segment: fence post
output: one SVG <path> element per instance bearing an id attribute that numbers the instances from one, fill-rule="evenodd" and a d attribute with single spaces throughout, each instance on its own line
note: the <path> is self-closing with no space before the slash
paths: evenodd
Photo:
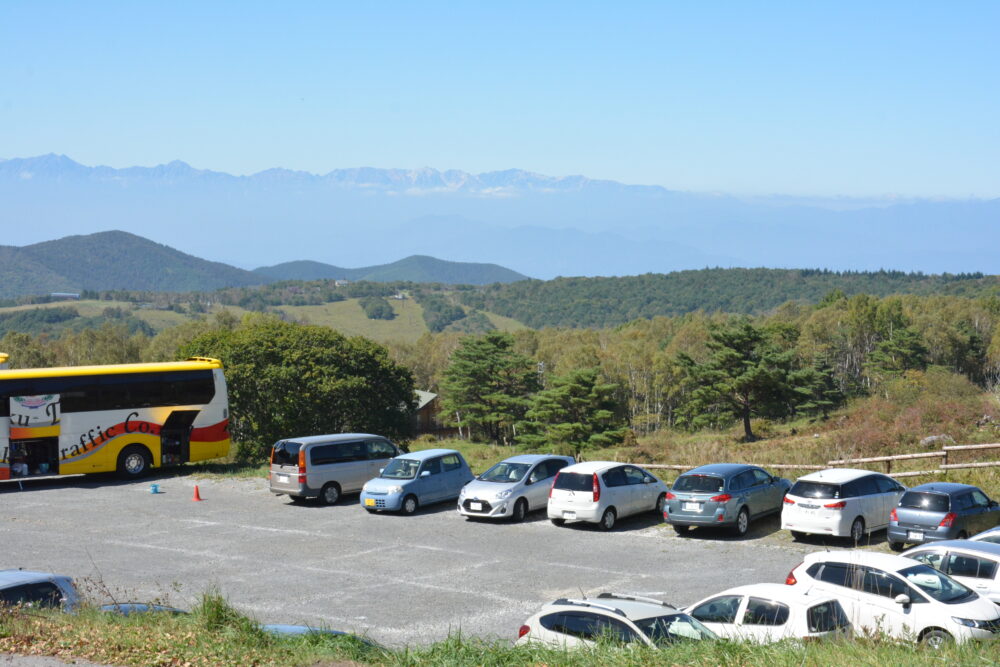
<path id="1" fill-rule="evenodd" d="M 891 474 L 892 464 L 892 460 L 888 460 L 884 463 L 886 463 L 886 473 L 887 475 Z"/>

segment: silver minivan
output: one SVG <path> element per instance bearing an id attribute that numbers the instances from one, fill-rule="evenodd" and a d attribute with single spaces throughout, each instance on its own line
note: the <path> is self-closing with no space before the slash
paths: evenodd
<path id="1" fill-rule="evenodd" d="M 277 495 L 288 495 L 295 503 L 310 498 L 317 498 L 324 504 L 331 505 L 336 503 L 344 493 L 360 492 L 366 481 L 379 475 L 379 470 L 401 453 L 400 449 L 385 437 L 369 434 L 334 434 L 302 437 L 279 440 L 272 448 L 270 467 L 270 491 Z"/>

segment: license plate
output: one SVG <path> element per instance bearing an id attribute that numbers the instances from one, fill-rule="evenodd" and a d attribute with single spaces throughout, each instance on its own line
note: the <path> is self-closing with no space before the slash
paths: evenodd
<path id="1" fill-rule="evenodd" d="M 820 505 L 806 504 L 802 503 L 804 504 L 800 504 L 800 507 L 807 510 L 814 510 L 819 509 Z"/>
<path id="2" fill-rule="evenodd" d="M 365 506 L 369 506 L 371 507 L 375 506 L 376 502 L 375 499 L 371 498 L 366 498 L 365 501 Z"/>
<path id="3" fill-rule="evenodd" d="M 288 479 L 288 475 L 278 475 L 277 478 L 279 483 L 287 483 L 289 478 Z"/>
<path id="4" fill-rule="evenodd" d="M 481 502 L 470 502 L 469 506 L 471 511 L 482 511 L 483 507 Z"/>
<path id="5" fill-rule="evenodd" d="M 700 512 L 702 508 L 701 503 L 693 502 L 684 502 L 683 505 L 683 509 L 687 511 L 693 511 Z"/>
<path id="6" fill-rule="evenodd" d="M 924 538 L 924 533 L 921 531 L 908 531 L 908 539 L 915 541 L 922 541 Z"/>
<path id="7" fill-rule="evenodd" d="M 575 511 L 563 511 L 563 518 L 566 519 L 575 519 L 576 515 Z"/>

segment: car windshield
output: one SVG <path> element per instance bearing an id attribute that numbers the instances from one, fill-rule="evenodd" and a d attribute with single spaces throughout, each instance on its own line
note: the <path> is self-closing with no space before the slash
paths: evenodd
<path id="1" fill-rule="evenodd" d="M 522 463 L 499 462 L 477 478 L 480 480 L 488 482 L 507 483 L 519 482 L 523 478 L 530 468 L 530 464 Z"/>
<path id="2" fill-rule="evenodd" d="M 790 495 L 809 498 L 830 499 L 840 498 L 841 485 L 800 480 L 794 484 L 789 492 Z"/>
<path id="3" fill-rule="evenodd" d="M 716 493 L 724 490 L 724 480 L 718 476 L 698 474 L 686 474 L 677 478 L 672 488 L 674 491 L 693 492 Z"/>
<path id="4" fill-rule="evenodd" d="M 943 603 L 959 603 L 976 596 L 974 592 L 960 583 L 938 571 L 926 565 L 921 564 L 898 571 L 907 581 L 915 586 L 932 598 Z"/>
<path id="5" fill-rule="evenodd" d="M 945 512 L 949 511 L 949 497 L 943 494 L 927 492 L 908 491 L 902 497 L 899 506 L 905 508 L 909 508 L 940 512 Z"/>
<path id="6" fill-rule="evenodd" d="M 980 536 L 976 536 L 974 540 L 991 543 L 1000 543 L 1000 531 L 995 530 L 991 530 L 981 534 Z"/>
<path id="7" fill-rule="evenodd" d="M 700 622 L 687 614 L 678 613 L 632 621 L 656 646 L 663 646 L 685 640 L 707 640 L 717 638 L 715 634 Z"/>
<path id="8" fill-rule="evenodd" d="M 390 461 L 382 471 L 381 477 L 391 479 L 412 479 L 415 477 L 420 465 L 420 461 L 406 458 L 395 458 Z"/>
<path id="9" fill-rule="evenodd" d="M 272 458 L 273 462 L 278 465 L 297 465 L 300 447 L 300 443 L 289 441 L 277 441 L 273 447 Z"/>

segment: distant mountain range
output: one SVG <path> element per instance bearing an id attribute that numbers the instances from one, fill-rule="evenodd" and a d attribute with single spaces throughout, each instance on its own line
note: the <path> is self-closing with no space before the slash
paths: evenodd
<path id="1" fill-rule="evenodd" d="M 335 265 L 379 266 L 406 255 L 442 256 L 481 264 L 499 264 L 540 279 L 561 276 L 622 276 L 716 267 L 802 267 L 860 271 L 886 269 L 932 273 L 999 272 L 996 247 L 1000 246 L 1000 200 L 937 201 L 864 198 L 741 197 L 678 192 L 657 186 L 630 185 L 578 176 L 552 177 L 515 169 L 477 174 L 457 170 L 344 168 L 321 175 L 275 168 L 247 176 L 197 169 L 178 161 L 154 167 L 87 167 L 61 155 L 0 160 L 0 218 L 7 243 L 26 246 L 39 240 L 116 228 L 144 236 L 184 252 L 246 268 L 277 265 L 306 258 Z"/>
<path id="2" fill-rule="evenodd" d="M 174 292 L 209 291 L 225 287 L 252 286 L 280 280 L 312 280 L 328 278 L 382 282 L 403 281 L 457 284 L 484 284 L 522 280 L 525 276 L 496 265 L 449 262 L 425 256 L 414 256 L 383 266 L 372 266 L 359 269 L 343 269 L 316 262 L 300 261 L 248 271 L 217 262 L 204 260 L 127 232 L 109 231 L 86 235 L 77 235 L 21 247 L 0 246 L 0 298 L 63 292 L 123 290 Z"/>

